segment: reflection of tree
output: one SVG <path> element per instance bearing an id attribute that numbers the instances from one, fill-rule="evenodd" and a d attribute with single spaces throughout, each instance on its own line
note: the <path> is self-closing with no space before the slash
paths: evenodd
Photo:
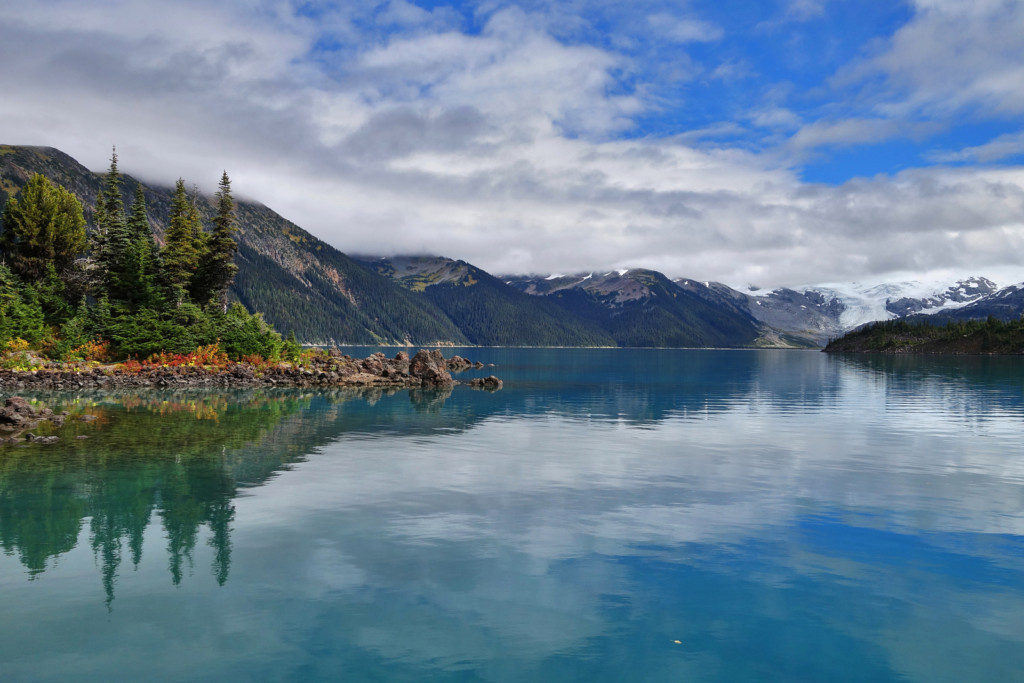
<path id="1" fill-rule="evenodd" d="M 212 571 L 219 585 L 227 582 L 231 560 L 231 527 L 235 514 L 233 501 L 240 487 L 261 483 L 284 465 L 302 458 L 307 452 L 347 431 L 360 431 L 396 419 L 404 425 L 415 424 L 408 406 L 431 412 L 439 426 L 448 419 L 440 410 L 449 392 L 409 392 L 410 402 L 381 400 L 398 392 L 379 388 L 362 390 L 304 391 L 294 389 L 208 393 L 204 391 L 100 393 L 64 399 L 52 407 L 97 416 L 96 422 L 85 423 L 69 418 L 58 447 L 29 446 L 0 451 L 0 548 L 17 555 L 32 577 L 46 570 L 51 560 L 75 548 L 87 519 L 89 544 L 97 560 L 108 607 L 113 601 L 118 572 L 126 556 L 136 568 L 142 560 L 143 541 L 156 513 L 165 535 L 170 577 L 177 586 L 193 561 L 193 551 L 205 527 L 213 553 Z M 465 415 L 456 419 L 463 428 Z"/>
<path id="2" fill-rule="evenodd" d="M 230 468 L 233 453 L 259 442 L 285 417 L 309 402 L 296 396 L 250 395 L 244 400 L 229 401 L 223 396 L 166 397 L 146 400 L 132 394 L 99 401 L 75 401 L 65 404 L 74 412 L 86 411 L 101 418 L 92 424 L 70 421 L 60 449 L 29 447 L 0 452 L 0 544 L 8 553 L 16 553 L 32 576 L 45 570 L 50 559 L 75 548 L 85 519 L 89 518 L 89 541 L 100 568 L 108 605 L 113 599 L 117 573 L 126 552 L 135 567 L 141 562 L 144 534 L 157 510 L 167 541 L 170 574 L 175 585 L 181 581 L 185 562 L 190 562 L 202 526 L 208 528 L 214 553 L 213 573 L 221 585 L 227 580 L 231 555 L 230 532 L 238 483 Z M 262 473 L 262 479 L 282 464 L 280 458 Z M 90 437 L 87 441 L 74 440 L 76 432 Z"/>

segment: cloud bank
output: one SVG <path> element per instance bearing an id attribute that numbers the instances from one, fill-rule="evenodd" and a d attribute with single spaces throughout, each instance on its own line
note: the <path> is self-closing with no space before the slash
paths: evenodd
<path id="1" fill-rule="evenodd" d="M 897 30 L 869 41 L 819 85 L 814 105 L 801 105 L 802 90 L 728 47 L 737 30 L 694 4 L 639 3 L 625 14 L 602 3 L 485 3 L 428 9 L 403 1 L 315 6 L 286 2 L 179 2 L 172 5 L 129 0 L 104 3 L 29 0 L 0 7 L 0 127 L 3 143 L 57 146 L 93 168 L 102 168 L 114 142 L 127 171 L 165 184 L 180 176 L 210 187 L 227 167 L 239 192 L 258 199 L 341 249 L 353 253 L 437 253 L 465 259 L 494 272 L 563 272 L 646 266 L 679 276 L 765 286 L 864 278 L 892 272 L 945 269 L 978 273 L 1018 267 L 1024 254 L 1024 168 L 1015 164 L 1024 112 L 1024 2 L 916 0 Z M 931 147 L 918 163 L 828 184 L 805 181 L 801 166 L 850 147 L 907 142 Z M 687 89 L 709 85 L 752 94 L 731 116 L 708 115 L 707 126 L 671 125 L 673 116 L 700 108 Z M 781 2 L 770 31 L 785 33 L 827 16 L 835 2 Z M 968 144 L 944 134 L 963 121 L 996 121 L 1019 128 Z"/>

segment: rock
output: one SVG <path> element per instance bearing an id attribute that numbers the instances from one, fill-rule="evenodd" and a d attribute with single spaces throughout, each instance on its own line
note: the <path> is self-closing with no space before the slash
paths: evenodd
<path id="1" fill-rule="evenodd" d="M 494 391 L 502 389 L 504 383 L 500 379 L 493 375 L 483 378 L 475 378 L 469 381 L 469 387 L 484 389 L 490 391 Z"/>
<path id="2" fill-rule="evenodd" d="M 77 435 L 76 434 L 75 439 L 79 440 L 83 440 L 91 438 L 87 435 Z"/>
<path id="3" fill-rule="evenodd" d="M 384 362 L 386 358 L 383 353 L 377 352 L 363 360 L 361 364 L 363 370 L 368 373 L 379 375 L 383 373 L 384 369 Z"/>
<path id="4" fill-rule="evenodd" d="M 466 359 L 458 355 L 455 355 L 447 360 L 447 366 L 449 370 L 458 371 L 466 369 L 472 366 L 472 363 Z"/>
<path id="5" fill-rule="evenodd" d="M 0 410 L 0 423 L 18 428 L 36 421 L 36 411 L 28 401 L 21 397 L 15 396 L 7 398 L 4 405 Z"/>
<path id="6" fill-rule="evenodd" d="M 90 415 L 86 414 L 88 415 L 83 415 L 79 417 L 79 421 L 84 422 L 91 422 L 96 420 L 98 416 L 92 415 Z"/>
<path id="7" fill-rule="evenodd" d="M 475 362 L 455 354 L 446 362 L 450 371 L 460 371 L 472 368 L 483 368 L 484 364 L 479 361 Z"/>
<path id="8" fill-rule="evenodd" d="M 420 381 L 423 386 L 448 386 L 455 383 L 448 370 L 446 361 L 439 350 L 419 350 L 410 361 L 409 374 Z"/>

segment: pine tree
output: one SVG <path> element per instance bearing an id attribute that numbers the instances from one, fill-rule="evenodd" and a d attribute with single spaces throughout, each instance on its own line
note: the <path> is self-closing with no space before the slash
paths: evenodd
<path id="1" fill-rule="evenodd" d="M 97 201 L 97 208 L 95 214 L 96 229 L 101 237 L 97 242 L 98 252 L 93 255 L 97 268 L 96 278 L 99 290 L 106 293 L 115 299 L 123 300 L 128 298 L 131 286 L 131 244 L 121 192 L 121 179 L 118 169 L 116 147 L 112 152 L 110 167 L 105 177 L 103 187 Z"/>
<path id="2" fill-rule="evenodd" d="M 176 184 L 175 192 L 172 202 L 169 224 L 166 234 L 166 243 L 162 253 L 163 269 L 166 284 L 170 292 L 171 299 L 179 306 L 184 302 L 189 283 L 195 272 L 198 261 L 196 226 L 198 213 L 195 206 L 190 200 L 186 191 L 184 181 L 180 178 Z"/>
<path id="3" fill-rule="evenodd" d="M 237 250 L 237 244 L 233 236 L 237 230 L 237 220 L 234 201 L 231 192 L 230 180 L 225 170 L 222 176 L 216 196 L 217 200 L 217 212 L 214 218 L 214 226 L 203 251 L 197 275 L 196 300 L 199 304 L 215 303 L 221 307 L 223 311 L 227 312 L 227 293 L 238 269 L 234 261 Z"/>
<path id="4" fill-rule="evenodd" d="M 154 293 L 154 288 L 159 266 L 159 252 L 149 224 L 144 193 L 140 182 L 136 187 L 131 210 L 127 223 L 130 245 L 129 253 L 130 299 L 133 303 L 145 305 L 151 303 Z"/>
<path id="5" fill-rule="evenodd" d="M 8 199 L 3 214 L 0 244 L 4 259 L 18 276 L 29 282 L 34 282 L 42 278 L 51 267 L 58 275 L 65 277 L 84 248 L 86 240 L 85 221 L 81 204 L 72 194 L 62 187 L 54 185 L 42 175 L 35 174 L 17 196 Z"/>

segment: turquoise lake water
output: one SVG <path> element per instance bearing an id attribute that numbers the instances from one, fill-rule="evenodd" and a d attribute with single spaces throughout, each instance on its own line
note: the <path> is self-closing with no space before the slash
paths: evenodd
<path id="1" fill-rule="evenodd" d="M 505 379 L 505 389 L 494 394 L 459 386 L 449 392 L 241 391 L 65 395 L 60 404 L 100 419 L 72 423 L 60 445 L 0 449 L 0 680 L 461 680 L 529 681 L 830 680 L 1011 681 L 1024 678 L 1024 358 L 840 358 L 800 351 L 570 350 L 467 349 L 451 351 L 498 365 L 462 378 L 494 373 Z"/>

